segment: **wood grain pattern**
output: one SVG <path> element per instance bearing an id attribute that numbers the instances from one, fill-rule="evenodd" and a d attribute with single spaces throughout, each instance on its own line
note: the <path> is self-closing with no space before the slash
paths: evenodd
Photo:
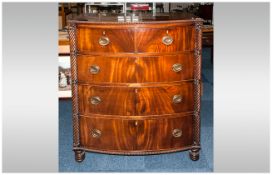
<path id="1" fill-rule="evenodd" d="M 127 82 L 128 83 L 137 82 L 136 77 L 136 67 L 135 62 L 136 58 L 134 57 L 116 57 L 90 56 L 80 55 L 82 56 L 78 56 L 78 78 L 79 82 L 88 83 L 104 83 L 123 83 Z M 90 72 L 90 68 L 92 65 L 96 65 L 100 67 L 100 70 L 98 74 L 93 74 Z"/>
<path id="2" fill-rule="evenodd" d="M 79 52 L 84 52 L 88 51 L 91 52 L 114 53 L 122 52 L 137 53 L 158 53 L 169 52 L 188 51 L 192 51 L 194 48 L 194 41 L 195 31 L 192 25 L 185 26 L 167 27 L 159 28 L 137 27 L 129 29 L 124 26 L 121 28 L 114 29 L 104 28 L 97 28 L 83 27 L 80 24 L 77 30 L 77 35 L 79 42 L 77 43 L 77 47 Z M 105 36 L 109 37 L 110 43 L 105 46 L 101 46 L 98 41 L 101 36 L 103 36 L 103 32 L 105 32 Z M 173 42 L 171 45 L 167 45 L 163 44 L 162 39 L 165 35 L 169 35 L 173 38 Z M 163 26 L 162 24 L 157 26 Z"/>
<path id="3" fill-rule="evenodd" d="M 189 52 L 181 54 L 176 55 L 154 56 L 145 56 L 117 57 L 95 56 L 86 56 L 84 55 L 78 56 L 78 78 L 79 82 L 86 83 L 133 83 L 162 82 L 172 82 L 177 81 L 188 80 L 193 79 L 193 63 L 192 61 L 194 56 L 192 52 Z M 93 74 L 90 72 L 90 68 L 92 65 L 96 65 L 100 67 L 100 70 L 98 74 Z M 173 72 L 172 67 L 175 63 L 182 64 L 182 70 L 179 72 Z"/>
<path id="4" fill-rule="evenodd" d="M 137 132 L 135 127 L 134 126 L 134 120 L 111 119 L 107 119 L 90 117 L 81 117 L 80 122 L 81 144 L 86 147 L 95 149 L 108 150 L 120 150 L 124 151 L 129 150 L 135 150 L 136 148 L 136 139 L 137 135 L 136 134 Z M 97 129 L 101 131 L 101 137 L 97 138 L 92 137 L 91 133 L 93 129 Z"/>
<path id="5" fill-rule="evenodd" d="M 114 151 L 149 151 L 168 150 L 181 148 L 186 147 L 192 145 L 192 116 L 185 116 L 181 117 L 179 116 L 168 118 L 151 119 L 141 120 L 143 119 L 135 120 L 117 118 L 115 119 L 104 117 L 83 116 L 80 120 L 80 126 L 81 140 L 82 146 L 89 149 L 100 150 L 104 150 L 109 152 Z M 97 129 L 101 131 L 101 136 L 97 138 L 92 137 L 91 133 L 93 129 Z M 182 137 L 174 137 L 172 133 L 174 129 L 178 129 L 182 130 Z"/>
<path id="6" fill-rule="evenodd" d="M 150 56 L 140 57 L 138 60 L 137 65 L 138 63 L 137 72 L 137 82 L 141 83 L 152 82 L 158 82 L 156 83 L 165 82 L 172 82 L 176 81 L 189 80 L 193 79 L 193 53 L 189 52 L 183 52 L 185 53 L 175 55 L 155 56 Z M 182 70 L 179 72 L 175 72 L 172 70 L 172 66 L 177 63 L 182 65 Z"/>
<path id="7" fill-rule="evenodd" d="M 167 52 L 186 51 L 195 49 L 194 48 L 194 30 L 192 26 L 185 26 L 181 27 L 178 27 L 166 29 L 156 29 L 142 28 L 138 29 L 135 33 L 136 39 L 136 52 L 160 52 L 158 53 Z M 172 37 L 174 42 L 170 45 L 166 45 L 162 43 L 162 38 L 167 35 L 167 29 L 168 31 L 168 35 Z"/>
<path id="8" fill-rule="evenodd" d="M 193 101 L 193 83 L 189 82 L 185 83 L 181 83 L 181 85 L 176 85 L 160 87 L 150 87 L 140 88 L 138 89 L 136 107 L 136 111 L 137 115 L 159 115 L 168 114 L 179 113 L 188 111 L 192 111 L 194 110 Z M 182 96 L 182 100 L 181 102 L 177 104 L 173 103 L 173 99 L 174 95 L 180 95 Z"/>
<path id="9" fill-rule="evenodd" d="M 134 90 L 133 88 L 117 87 L 111 87 L 89 86 L 85 86 L 79 85 L 79 110 L 80 114 L 84 114 L 86 115 L 94 113 L 95 114 L 99 114 L 120 115 L 135 115 L 135 95 Z M 90 99 L 95 96 L 99 96 L 101 99 L 101 103 L 96 105 L 91 104 Z"/>
<path id="10" fill-rule="evenodd" d="M 87 115 L 94 114 L 117 115 L 122 115 L 126 116 L 131 115 L 157 115 L 179 113 L 184 112 L 193 111 L 193 82 L 185 82 L 180 85 L 175 85 L 155 87 L 121 87 L 99 86 L 95 86 L 79 85 L 79 110 L 80 114 Z M 99 96 L 101 98 L 102 102 L 96 105 L 90 104 L 90 98 L 95 96 Z M 177 104 L 173 103 L 173 99 L 174 95 L 182 95 L 182 102 Z"/>
<path id="11" fill-rule="evenodd" d="M 133 52 L 134 50 L 134 30 L 132 29 L 107 29 L 87 28 L 81 27 L 79 26 L 77 30 L 77 39 L 78 37 L 77 47 L 79 52 L 83 51 L 100 52 L 108 53 L 125 52 Z M 109 38 L 110 42 L 109 44 L 105 46 L 101 46 L 99 43 L 99 38 L 102 36 L 104 31 L 106 36 Z"/>
<path id="12" fill-rule="evenodd" d="M 137 149 L 140 150 L 164 150 L 181 148 L 187 146 L 192 145 L 193 141 L 192 136 L 193 131 L 192 130 L 193 121 L 192 116 L 186 116 L 184 117 L 168 118 L 150 119 L 142 120 L 138 122 L 137 133 Z M 183 132 L 182 133 L 181 137 L 174 137 L 172 133 L 174 129 L 179 129 Z"/>

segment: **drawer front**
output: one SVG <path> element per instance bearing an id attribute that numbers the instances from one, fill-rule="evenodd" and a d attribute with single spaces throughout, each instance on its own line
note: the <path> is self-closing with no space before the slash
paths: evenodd
<path id="1" fill-rule="evenodd" d="M 143 152 L 147 151 L 151 152 L 164 151 L 183 148 L 191 146 L 193 142 L 193 120 L 192 116 L 177 116 L 179 115 L 169 117 L 157 119 L 145 119 L 141 118 L 137 119 L 123 119 L 119 118 L 115 119 L 107 117 L 100 116 L 93 117 L 81 116 L 80 123 L 81 145 L 89 149 L 96 150 L 112 152 L 120 152 L 124 151 L 139 152 Z"/>
<path id="2" fill-rule="evenodd" d="M 195 29 L 191 26 L 179 26 L 181 27 L 163 28 L 158 29 L 146 28 L 140 28 L 136 30 L 136 46 L 137 52 L 146 52 L 155 53 L 168 52 L 187 51 L 192 50 L 194 49 L 195 37 Z"/>
<path id="3" fill-rule="evenodd" d="M 140 57 L 138 61 L 137 78 L 138 82 L 142 83 L 149 82 L 169 82 L 186 80 L 193 79 L 193 72 L 194 74 L 193 65 L 193 60 L 194 58 L 193 53 L 190 52 L 176 55 L 154 56 Z"/>
<path id="4" fill-rule="evenodd" d="M 78 56 L 77 62 L 78 68 L 78 78 L 79 82 L 92 83 L 135 83 L 158 82 L 165 82 L 180 81 L 184 80 L 193 79 L 193 53 L 190 52 L 177 55 L 154 56 L 138 57 L 106 57 L 96 56 L 98 57 L 90 56 Z"/>
<path id="5" fill-rule="evenodd" d="M 135 62 L 136 58 L 134 57 L 104 57 L 82 56 L 78 56 L 77 62 L 78 68 L 78 78 L 79 82 L 94 83 L 129 83 L 136 82 L 136 66 Z"/>
<path id="6" fill-rule="evenodd" d="M 187 83 L 183 83 L 180 85 L 165 86 L 157 87 L 148 87 L 140 88 L 138 91 L 137 96 L 136 111 L 137 115 L 155 115 L 172 114 L 186 112 L 192 112 L 194 109 L 194 102 L 193 83 L 189 82 L 185 82 Z"/>
<path id="7" fill-rule="evenodd" d="M 135 112 L 135 101 L 136 103 L 135 94 L 135 89 L 131 88 L 123 87 L 112 87 L 94 86 L 90 86 L 80 85 L 78 86 L 79 96 L 79 112 L 84 115 L 94 114 L 117 115 L 125 115 L 127 116 L 132 115 L 136 115 Z"/>
<path id="8" fill-rule="evenodd" d="M 85 117 L 81 116 L 80 119 L 80 132 L 81 136 L 80 138 L 82 146 L 86 147 L 90 149 L 107 150 L 116 150 L 114 151 L 123 150 L 123 151 L 130 150 L 136 150 L 136 128 L 134 127 L 135 121 L 131 120 L 116 119 L 112 119 L 99 117 Z"/>
<path id="9" fill-rule="evenodd" d="M 81 114 L 86 115 L 94 114 L 117 115 L 123 115 L 127 116 L 132 115 L 153 115 L 172 114 L 176 113 L 189 112 L 193 111 L 193 83 L 186 82 L 181 85 L 164 86 L 156 87 L 115 87 L 97 86 L 93 86 L 79 85 L 79 110 Z"/>
<path id="10" fill-rule="evenodd" d="M 98 28 L 80 27 L 80 25 L 77 29 L 77 47 L 79 52 L 100 52 L 107 53 L 128 52 L 133 52 L 134 50 L 134 30 L 132 29 L 104 29 Z"/>
<path id="11" fill-rule="evenodd" d="M 193 145 L 193 116 L 183 116 L 181 117 L 177 117 L 154 119 L 149 119 L 143 120 L 138 122 L 137 135 L 137 150 L 150 151 L 176 149 Z"/>

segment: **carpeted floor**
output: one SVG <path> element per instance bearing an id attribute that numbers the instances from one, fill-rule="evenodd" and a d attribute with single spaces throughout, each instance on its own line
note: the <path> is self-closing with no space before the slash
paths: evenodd
<path id="1" fill-rule="evenodd" d="M 202 74 L 203 86 L 204 87 L 203 92 L 201 108 L 201 144 L 202 148 L 200 152 L 200 159 L 197 161 L 192 161 L 188 156 L 188 151 L 167 154 L 139 156 L 131 156 L 111 155 L 95 153 L 86 153 L 86 159 L 81 163 L 77 163 L 74 159 L 74 153 L 72 150 L 72 109 L 71 100 L 59 100 L 59 171 L 62 172 L 212 172 L 213 170 L 213 66 L 211 63 L 211 50 L 203 48 Z"/>

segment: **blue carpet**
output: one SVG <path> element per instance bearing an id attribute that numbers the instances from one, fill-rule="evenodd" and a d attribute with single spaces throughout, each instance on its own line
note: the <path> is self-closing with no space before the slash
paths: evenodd
<path id="1" fill-rule="evenodd" d="M 71 100 L 59 100 L 59 171 L 62 172 L 212 172 L 213 170 L 213 65 L 211 64 L 210 51 L 212 50 L 203 48 L 202 72 L 203 88 L 203 93 L 201 107 L 201 144 L 202 148 L 200 152 L 200 159 L 197 161 L 191 161 L 188 155 L 188 151 L 173 153 L 156 155 L 134 156 L 111 155 L 95 153 L 86 153 L 85 160 L 81 163 L 77 163 L 74 159 L 74 153 L 72 150 L 72 107 Z"/>

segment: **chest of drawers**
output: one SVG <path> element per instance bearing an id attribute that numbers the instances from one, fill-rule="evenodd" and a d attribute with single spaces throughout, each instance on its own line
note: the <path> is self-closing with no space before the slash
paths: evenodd
<path id="1" fill-rule="evenodd" d="M 81 17 L 70 21 L 69 28 L 71 59 L 72 84 L 73 130 L 73 146 L 76 161 L 80 162 L 84 160 L 86 151 L 114 154 L 136 155 L 165 153 L 188 150 L 191 160 L 198 160 L 200 147 L 200 103 L 201 81 L 201 34 L 202 20 L 188 15 L 147 16 L 136 22 L 118 22 L 117 17 L 109 16 L 104 17 L 98 16 Z"/>

